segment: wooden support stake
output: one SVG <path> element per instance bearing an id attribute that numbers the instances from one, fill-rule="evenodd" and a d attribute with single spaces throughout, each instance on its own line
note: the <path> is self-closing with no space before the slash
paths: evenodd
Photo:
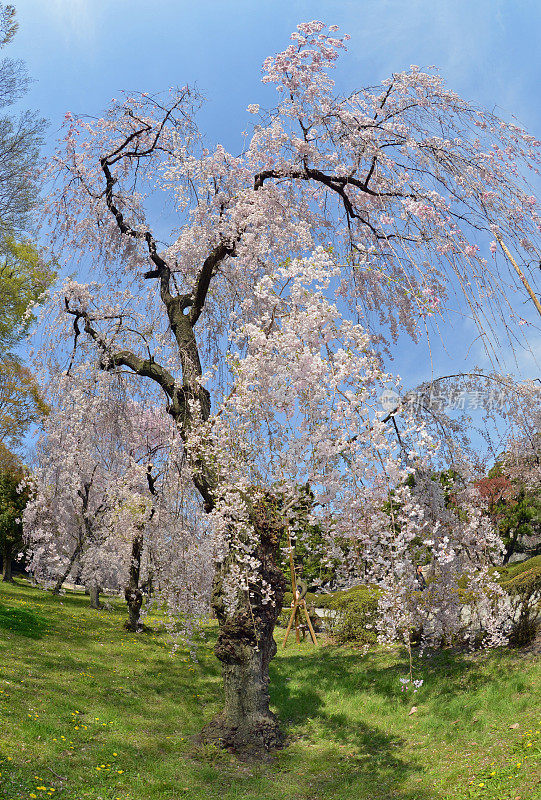
<path id="1" fill-rule="evenodd" d="M 306 603 L 304 599 L 302 599 L 302 603 L 303 609 L 306 619 L 311 636 L 313 642 L 316 646 L 318 644 L 316 635 L 313 627 L 311 621 Z"/>
<path id="2" fill-rule="evenodd" d="M 295 618 L 298 605 L 297 599 L 295 600 L 293 608 L 285 635 L 283 643 L 283 648 L 287 647 L 286 646 L 288 637 Z"/>
<path id="3" fill-rule="evenodd" d="M 505 253 L 512 263 L 523 284 L 533 301 L 539 314 L 541 315 L 541 304 L 527 280 L 524 274 L 518 265 L 505 244 L 499 237 L 496 237 Z"/>
<path id="4" fill-rule="evenodd" d="M 293 556 L 293 549 L 291 543 L 290 531 L 288 527 L 288 539 L 291 575 L 293 600 L 294 600 L 291 614 L 283 643 L 283 648 L 285 648 L 287 643 L 288 637 L 294 621 L 295 624 L 296 638 L 297 643 L 300 644 L 300 634 L 297 611 L 302 607 L 308 626 L 313 643 L 316 645 L 318 644 L 315 632 L 312 625 L 304 598 L 298 597 Z"/>
<path id="5" fill-rule="evenodd" d="M 287 643 L 288 637 L 292 627 L 294 619 L 296 621 L 297 610 L 301 607 L 305 616 L 313 644 L 318 645 L 316 634 L 312 625 L 307 606 L 305 600 L 295 597 L 295 599 L 283 643 L 283 648 L 285 648 Z"/>

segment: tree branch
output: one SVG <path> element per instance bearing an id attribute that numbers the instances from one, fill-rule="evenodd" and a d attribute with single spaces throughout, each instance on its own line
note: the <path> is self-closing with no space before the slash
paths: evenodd
<path id="1" fill-rule="evenodd" d="M 233 256 L 235 253 L 235 243 L 228 245 L 223 242 L 216 246 L 205 260 L 198 276 L 192 296 L 192 306 L 189 315 L 189 320 L 192 326 L 196 323 L 203 309 L 206 298 L 212 277 L 216 274 L 217 269 L 220 263 L 228 256 Z"/>
<path id="2" fill-rule="evenodd" d="M 170 289 L 170 283 L 171 271 L 166 261 L 159 256 L 154 237 L 150 230 L 142 231 L 137 231 L 126 222 L 122 213 L 115 203 L 113 194 L 113 190 L 116 180 L 113 176 L 110 169 L 109 157 L 105 156 L 100 159 L 100 164 L 106 180 L 105 198 L 107 206 L 114 217 L 121 233 L 136 239 L 145 241 L 151 261 L 155 264 L 155 269 L 144 273 L 144 278 L 160 278 L 161 295 L 164 302 L 171 298 Z"/>
<path id="3" fill-rule="evenodd" d="M 173 402 L 177 402 L 179 393 L 173 376 L 162 366 L 152 359 L 144 359 L 127 350 L 114 351 L 104 338 L 93 326 L 91 317 L 87 312 L 70 308 L 67 298 L 64 304 L 67 312 L 75 317 L 76 322 L 82 319 L 85 332 L 98 346 L 102 354 L 101 365 L 102 369 L 109 371 L 118 366 L 126 366 L 138 375 L 149 378 L 159 384 L 166 394 Z"/>

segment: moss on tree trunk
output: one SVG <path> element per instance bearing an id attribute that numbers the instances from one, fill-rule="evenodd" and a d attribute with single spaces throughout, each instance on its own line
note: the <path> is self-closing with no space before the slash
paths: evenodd
<path id="1" fill-rule="evenodd" d="M 140 573 L 141 557 L 143 542 L 143 536 L 142 531 L 135 536 L 132 544 L 132 548 L 128 583 L 125 589 L 125 598 L 127 603 L 129 616 L 124 626 L 127 630 L 135 632 L 139 631 L 143 627 L 140 622 L 140 615 L 143 599 L 143 594 L 139 584 L 140 580 Z"/>
<path id="2" fill-rule="evenodd" d="M 212 605 L 219 623 L 219 632 L 215 653 L 221 664 L 225 698 L 224 709 L 203 729 L 200 739 L 233 750 L 241 756 L 258 758 L 268 751 L 282 746 L 285 738 L 275 714 L 270 710 L 269 685 L 269 664 L 277 650 L 273 635 L 276 622 L 281 611 L 285 587 L 285 579 L 278 565 L 280 529 L 255 508 L 253 523 L 258 536 L 257 557 L 260 564 L 259 573 L 250 588 L 250 593 L 242 594 L 234 611 L 227 608 L 225 594 L 225 584 L 231 556 L 227 557 L 218 571 L 214 583 Z M 273 588 L 274 603 L 265 602 L 257 587 L 261 580 Z"/>

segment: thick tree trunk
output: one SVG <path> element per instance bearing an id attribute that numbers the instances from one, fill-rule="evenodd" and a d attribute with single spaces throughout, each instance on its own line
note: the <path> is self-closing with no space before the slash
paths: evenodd
<path id="1" fill-rule="evenodd" d="M 92 583 L 89 587 L 90 603 L 90 607 L 93 609 L 101 609 L 100 599 L 99 601 L 100 587 L 96 583 Z"/>
<path id="2" fill-rule="evenodd" d="M 255 510 L 260 543 L 257 554 L 261 564 L 259 577 L 273 588 L 275 603 L 264 603 L 256 580 L 250 588 L 250 604 L 247 596 L 242 597 L 234 612 L 227 608 L 224 583 L 230 563 L 230 557 L 222 564 L 215 579 L 212 602 L 219 624 L 219 634 L 214 653 L 221 663 L 225 695 L 224 709 L 202 730 L 201 739 L 235 751 L 240 755 L 257 758 L 266 752 L 283 745 L 285 738 L 279 727 L 278 719 L 269 707 L 269 665 L 277 649 L 272 633 L 281 610 L 285 588 L 285 579 L 277 564 L 281 530 L 266 523 Z"/>
<path id="3" fill-rule="evenodd" d="M 127 630 L 136 632 L 142 629 L 140 621 L 140 615 L 143 599 L 143 593 L 139 585 L 140 577 L 140 567 L 143 542 L 143 536 L 141 531 L 133 540 L 128 584 L 125 588 L 125 597 L 128 607 L 128 611 L 129 617 L 124 626 Z"/>
<path id="4" fill-rule="evenodd" d="M 3 549 L 3 559 L 2 580 L 5 582 L 13 582 L 11 565 L 12 563 L 12 553 L 10 548 L 6 545 Z"/>

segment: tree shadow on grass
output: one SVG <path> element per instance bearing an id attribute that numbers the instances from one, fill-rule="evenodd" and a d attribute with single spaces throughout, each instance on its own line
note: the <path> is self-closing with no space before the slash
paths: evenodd
<path id="1" fill-rule="evenodd" d="M 449 700 L 482 689 L 491 679 L 476 662 L 463 653 L 442 651 L 421 659 L 415 658 L 414 677 L 424 677 L 423 691 L 413 698 L 410 693 L 401 692 L 399 677 L 409 674 L 408 654 L 372 652 L 365 656 L 341 649 L 322 648 L 305 654 L 284 655 L 271 664 L 271 694 L 280 717 L 290 732 L 293 747 L 296 739 L 302 741 L 307 750 L 311 791 L 306 797 L 316 797 L 315 786 L 325 798 L 334 791 L 336 797 L 350 797 L 352 786 L 359 786 L 359 797 L 375 800 L 394 798 L 402 800 L 433 800 L 437 794 L 421 787 L 424 767 L 408 752 L 408 709 L 416 700 L 439 707 L 439 716 L 445 716 Z M 378 727 L 378 722 L 394 714 L 402 727 L 402 736 Z M 345 712 L 339 709 L 342 697 L 347 705 Z M 337 705 L 333 706 L 332 699 L 334 692 L 338 697 Z M 411 789 L 412 781 L 420 783 L 419 788 Z"/>
<path id="2" fill-rule="evenodd" d="M 337 689 L 350 694 L 365 692 L 389 700 L 395 700 L 406 707 L 410 702 L 411 696 L 400 691 L 400 677 L 409 675 L 409 665 L 406 651 L 382 655 L 377 650 L 364 655 L 341 650 L 322 648 L 314 654 L 285 656 L 272 662 L 273 674 L 295 676 L 307 686 L 316 686 L 325 691 Z M 482 669 L 482 665 L 464 653 L 450 650 L 442 650 L 421 658 L 414 654 L 413 677 L 423 679 L 422 695 L 425 700 L 450 697 L 478 690 L 491 681 L 491 676 Z"/>
<path id="3" fill-rule="evenodd" d="M 294 674 L 289 667 L 283 669 L 273 669 L 273 697 L 280 717 L 289 730 L 289 744 L 293 750 L 298 742 L 303 750 L 302 761 L 304 768 L 304 790 L 298 790 L 294 797 L 310 799 L 320 797 L 355 797 L 373 800 L 434 800 L 434 795 L 420 788 L 410 790 L 403 784 L 421 774 L 421 767 L 412 759 L 405 760 L 399 753 L 405 743 L 400 736 L 385 732 L 376 726 L 344 713 L 332 711 L 325 707 L 322 699 L 323 685 L 320 690 L 313 688 L 317 683 L 307 681 L 293 686 L 285 674 Z M 332 677 L 327 675 L 327 688 Z"/>
<path id="4" fill-rule="evenodd" d="M 32 639 L 41 639 L 45 628 L 45 624 L 44 620 L 33 612 L 28 610 L 10 607 L 0 602 L 0 629 L 7 630 Z"/>

